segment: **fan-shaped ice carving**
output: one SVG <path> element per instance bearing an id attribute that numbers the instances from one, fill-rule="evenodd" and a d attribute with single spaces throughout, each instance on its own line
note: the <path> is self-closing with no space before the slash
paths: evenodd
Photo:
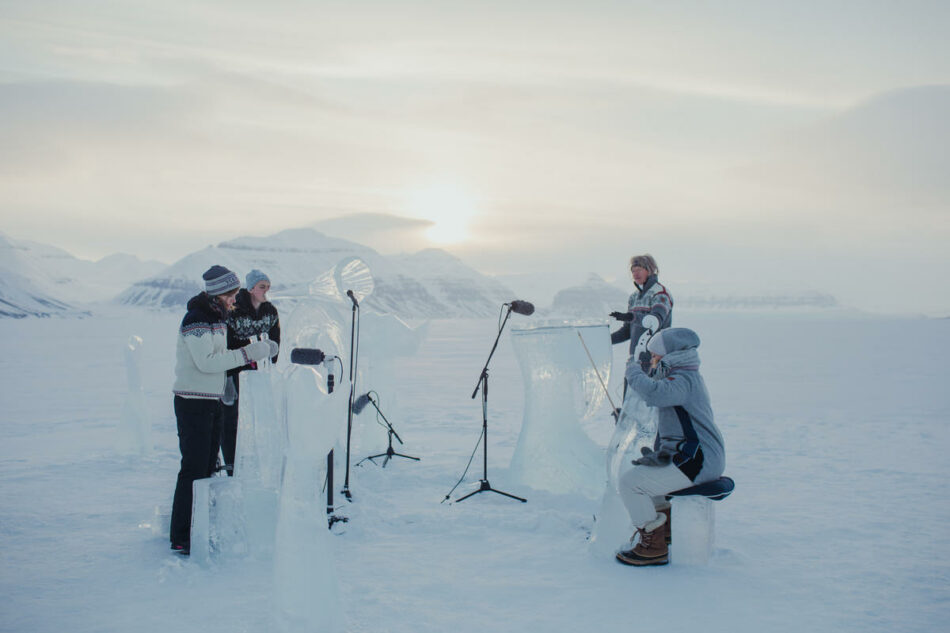
<path id="1" fill-rule="evenodd" d="M 309 291 L 311 296 L 318 297 L 336 302 L 343 302 L 348 298 L 347 291 L 351 291 L 358 302 L 362 301 L 372 293 L 375 287 L 375 283 L 368 264 L 358 257 L 350 257 L 342 260 L 331 269 L 319 276 L 310 284 Z"/>

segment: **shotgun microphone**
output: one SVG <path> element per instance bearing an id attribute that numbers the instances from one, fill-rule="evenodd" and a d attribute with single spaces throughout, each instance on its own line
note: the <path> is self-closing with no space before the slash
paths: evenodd
<path id="1" fill-rule="evenodd" d="M 295 364 L 310 366 L 315 366 L 324 364 L 330 367 L 330 361 L 337 359 L 339 358 L 336 356 L 327 357 L 325 353 L 321 350 L 313 348 L 294 348 L 291 353 L 291 362 Z M 327 374 L 327 392 L 332 394 L 335 386 L 335 377 L 331 370 Z"/>
<path id="2" fill-rule="evenodd" d="M 291 353 L 291 362 L 295 364 L 306 365 L 320 365 L 325 361 L 326 355 L 320 349 L 310 348 L 294 348 Z"/>
<path id="3" fill-rule="evenodd" d="M 367 393 L 357 397 L 353 404 L 352 410 L 354 415 L 359 415 L 362 411 L 369 403 L 371 400 L 369 393 Z"/>
<path id="4" fill-rule="evenodd" d="M 514 300 L 509 303 L 512 312 L 527 316 L 534 313 L 535 309 L 534 305 L 528 301 Z"/>

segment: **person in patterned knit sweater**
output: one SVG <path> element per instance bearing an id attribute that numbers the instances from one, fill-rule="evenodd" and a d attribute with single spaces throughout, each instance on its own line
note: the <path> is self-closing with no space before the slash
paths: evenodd
<path id="1" fill-rule="evenodd" d="M 240 289 L 237 294 L 234 307 L 229 316 L 228 321 L 227 343 L 229 349 L 238 349 L 248 344 L 260 335 L 266 335 L 268 339 L 280 344 L 280 325 L 278 312 L 275 306 L 267 300 L 266 295 L 271 286 L 270 278 L 260 270 L 254 269 L 246 275 L 246 289 Z M 256 369 L 256 363 L 250 363 L 228 371 L 228 396 L 224 399 L 221 448 L 228 474 L 232 476 L 235 456 L 238 421 L 239 372 L 250 369 Z M 272 362 L 277 362 L 277 354 L 272 357 Z"/>
<path id="2" fill-rule="evenodd" d="M 176 348 L 175 380 L 173 388 L 181 461 L 174 497 L 170 525 L 171 550 L 187 555 L 190 551 L 190 534 L 192 510 L 193 481 L 211 476 L 214 472 L 219 448 L 222 414 L 221 399 L 225 392 L 227 370 L 276 355 L 278 350 L 277 344 L 270 341 L 257 341 L 236 349 L 227 349 L 227 316 L 233 305 L 240 285 L 237 275 L 223 266 L 215 265 L 203 274 L 205 290 L 188 301 L 186 314 L 181 323 Z"/>
<path id="3" fill-rule="evenodd" d="M 673 301 L 668 291 L 658 280 L 658 269 L 655 259 L 649 254 L 633 256 L 630 261 L 630 269 L 637 291 L 629 296 L 627 313 L 613 312 L 609 315 L 623 323 L 619 329 L 611 333 L 611 344 L 617 344 L 629 340 L 632 355 L 641 335 L 645 330 L 650 330 L 655 334 L 660 330 L 668 328 L 672 325 L 672 315 Z M 650 368 L 650 357 L 645 353 L 643 358 L 638 359 L 644 372 L 648 372 Z"/>

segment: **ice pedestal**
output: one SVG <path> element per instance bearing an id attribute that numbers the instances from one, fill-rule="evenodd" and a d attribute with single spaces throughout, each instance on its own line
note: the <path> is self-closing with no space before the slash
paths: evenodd
<path id="1" fill-rule="evenodd" d="M 120 423 L 119 444 L 121 450 L 144 456 L 150 449 L 151 424 L 146 408 L 140 370 L 143 339 L 137 336 L 131 336 L 124 350 L 124 354 L 127 373 L 127 391 L 123 404 Z"/>
<path id="2" fill-rule="evenodd" d="M 715 502 L 703 496 L 693 496 L 673 497 L 671 501 L 671 533 L 670 560 L 674 565 L 703 565 L 707 563 L 711 555 L 714 545 L 715 519 Z"/>
<path id="3" fill-rule="evenodd" d="M 331 539 L 321 489 L 325 474 L 326 456 L 345 425 L 348 394 L 340 389 L 329 395 L 325 389 L 325 376 L 310 367 L 297 366 L 289 371 L 286 381 L 286 398 L 285 411 L 288 433 L 288 448 L 279 500 L 274 565 L 275 629 L 282 632 L 315 631 L 334 633 L 342 631 L 343 615 L 340 604 Z"/>
<path id="4" fill-rule="evenodd" d="M 246 517 L 243 486 L 240 480 L 223 477 L 214 477 L 193 481 L 193 505 L 191 535 L 191 559 L 201 564 L 207 564 L 213 561 L 244 556 L 248 550 L 247 535 L 245 529 Z"/>
<path id="5" fill-rule="evenodd" d="M 590 325 L 562 323 L 511 329 L 512 345 L 524 378 L 525 400 L 523 425 L 511 463 L 510 474 L 515 480 L 532 488 L 558 493 L 578 493 L 594 498 L 601 492 L 603 485 L 603 451 L 589 438 L 580 425 L 581 419 L 590 415 L 603 403 L 604 395 L 603 388 L 578 334 L 582 336 L 604 382 L 608 382 L 612 355 L 607 324 Z"/>
<path id="6" fill-rule="evenodd" d="M 600 508 L 596 515 L 590 542 L 591 553 L 602 558 L 612 558 L 619 547 L 627 542 L 633 531 L 628 512 L 623 504 L 619 491 L 619 479 L 632 465 L 632 460 L 639 457 L 643 446 L 652 446 L 656 435 L 658 418 L 656 409 L 647 405 L 633 389 L 627 389 L 620 415 L 607 448 L 606 461 L 607 477 Z"/>

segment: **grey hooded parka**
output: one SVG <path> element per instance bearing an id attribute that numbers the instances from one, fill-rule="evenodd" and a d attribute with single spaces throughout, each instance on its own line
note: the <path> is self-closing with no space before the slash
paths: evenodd
<path id="1" fill-rule="evenodd" d="M 695 332 L 687 328 L 670 328 L 658 332 L 651 340 L 647 349 L 656 353 L 663 352 L 660 364 L 652 377 L 646 375 L 637 360 L 632 357 L 627 361 L 626 376 L 628 385 L 636 391 L 648 405 L 658 407 L 658 428 L 655 452 L 672 456 L 672 462 L 696 484 L 717 480 L 725 469 L 725 454 L 723 438 L 715 423 L 709 396 L 705 383 L 699 372 L 700 362 L 697 349 L 701 341 Z"/>

